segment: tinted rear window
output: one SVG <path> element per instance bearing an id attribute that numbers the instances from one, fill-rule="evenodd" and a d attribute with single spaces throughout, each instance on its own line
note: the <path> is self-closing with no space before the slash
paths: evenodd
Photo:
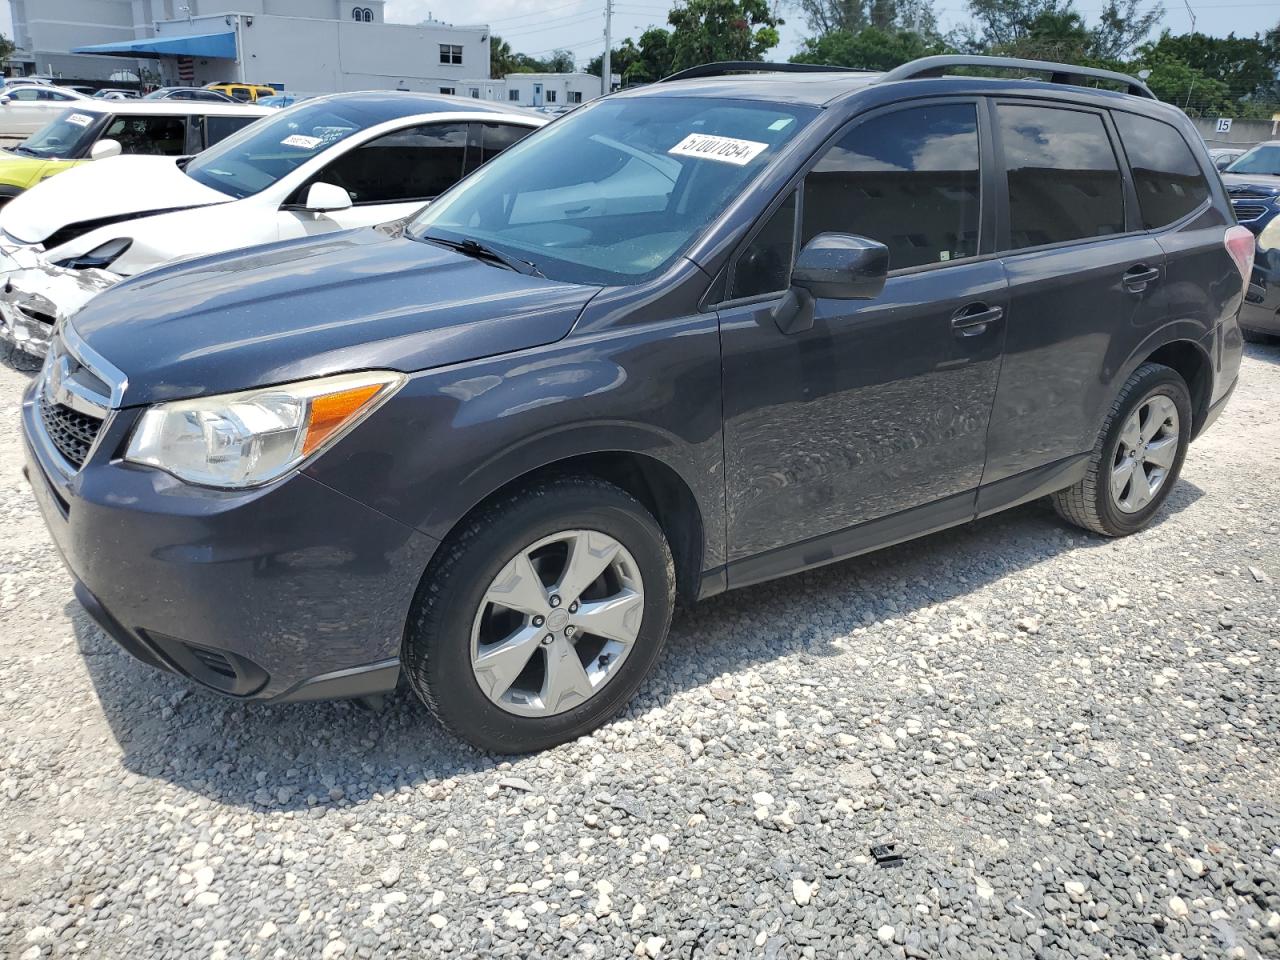
<path id="1" fill-rule="evenodd" d="M 1121 173 L 1101 115 L 1080 111 L 1004 104 L 996 108 L 1006 165 L 1010 207 L 1010 247 L 1016 249 L 1120 233 L 1124 231 L 1124 211 Z"/>
<path id="2" fill-rule="evenodd" d="M 1209 187 L 1191 150 L 1184 139 L 1174 127 L 1161 121 L 1117 111 L 1113 116 L 1132 169 L 1143 225 L 1148 229 L 1162 227 L 1178 220 L 1197 208 L 1209 196 Z"/>

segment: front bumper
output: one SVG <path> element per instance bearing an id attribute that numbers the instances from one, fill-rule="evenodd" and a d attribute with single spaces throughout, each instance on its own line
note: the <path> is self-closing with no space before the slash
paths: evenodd
<path id="1" fill-rule="evenodd" d="M 72 315 L 90 299 L 123 278 L 108 271 L 99 269 L 74 270 L 48 264 L 38 257 L 27 257 L 29 265 L 7 271 L 0 292 L 0 340 L 23 352 L 35 357 L 42 357 L 47 353 L 53 330 L 59 321 Z"/>
<path id="2" fill-rule="evenodd" d="M 190 487 L 161 472 L 124 463 L 116 457 L 136 419 L 137 411 L 117 411 L 104 422 L 100 438 L 82 469 L 72 472 L 47 437 L 36 404 L 42 376 L 27 390 L 22 415 L 27 476 L 49 530 L 76 583 L 75 593 L 95 621 L 131 654 L 154 667 L 178 673 L 221 693 L 245 699 L 273 701 L 369 695 L 393 689 L 398 681 L 400 644 L 418 583 L 437 545 L 436 541 L 300 473 L 255 491 L 216 491 Z"/>

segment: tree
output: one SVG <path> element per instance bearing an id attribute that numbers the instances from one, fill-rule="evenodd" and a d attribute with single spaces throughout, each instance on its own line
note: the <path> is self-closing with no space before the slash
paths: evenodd
<path id="1" fill-rule="evenodd" d="M 1164 6 L 1157 4 L 1144 13 L 1139 10 L 1139 0 L 1108 0 L 1099 15 L 1099 21 L 1090 32 L 1090 57 L 1096 60 L 1118 61 L 1129 55 L 1135 45 L 1149 35 L 1151 31 L 1164 16 Z"/>
<path id="2" fill-rule="evenodd" d="M 930 0 L 795 0 L 810 29 L 817 35 L 814 39 L 820 39 L 829 33 L 840 32 L 856 34 L 870 25 L 884 30 L 907 30 L 929 38 L 937 34 L 936 20 Z"/>
<path id="3" fill-rule="evenodd" d="M 575 71 L 576 65 L 572 51 L 568 49 L 556 49 L 544 63 L 544 72 L 555 73 L 571 73 Z"/>
<path id="4" fill-rule="evenodd" d="M 1226 83 L 1237 97 L 1265 92 L 1274 95 L 1276 75 L 1280 68 L 1280 26 L 1263 36 L 1240 37 L 1230 34 L 1226 37 L 1212 37 L 1198 32 L 1175 36 L 1166 31 L 1155 41 L 1143 45 L 1137 52 L 1142 63 L 1178 61 L 1202 75 Z"/>
<path id="5" fill-rule="evenodd" d="M 713 61 L 758 61 L 766 51 L 777 45 L 780 39 L 777 28 L 784 22 L 773 15 L 766 0 L 687 0 L 669 12 L 668 22 L 674 28 L 670 35 L 671 65 L 675 71 Z"/>
<path id="6" fill-rule="evenodd" d="M 641 50 L 631 38 L 626 38 L 619 46 L 614 48 L 611 54 L 611 70 L 624 78 L 631 66 L 639 62 L 641 58 Z M 586 72 L 597 77 L 602 76 L 603 64 L 603 54 L 593 57 L 586 68 Z"/>
<path id="7" fill-rule="evenodd" d="M 2 34 L 0 34 L 0 61 L 7 60 L 14 52 L 17 46 L 10 39 Z"/>
<path id="8" fill-rule="evenodd" d="M 920 57 L 947 52 L 949 47 L 939 38 L 928 39 L 913 31 L 885 30 L 872 25 L 854 33 L 842 30 L 829 32 L 819 37 L 806 39 L 802 52 L 791 58 L 792 62 L 829 64 L 873 71 L 884 71 Z"/>
<path id="9" fill-rule="evenodd" d="M 1139 66 L 1150 71 L 1145 82 L 1159 99 L 1179 106 L 1193 116 L 1237 115 L 1228 84 L 1208 76 L 1203 72 L 1174 57 L 1164 54 L 1148 52 L 1134 67 Z"/>
<path id="10" fill-rule="evenodd" d="M 519 72 L 519 61 L 507 41 L 496 35 L 491 35 L 489 44 L 490 54 L 490 78 L 503 78 L 507 73 Z"/>

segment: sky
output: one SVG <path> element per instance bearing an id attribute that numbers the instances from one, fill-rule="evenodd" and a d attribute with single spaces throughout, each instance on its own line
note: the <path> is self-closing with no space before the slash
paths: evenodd
<path id="1" fill-rule="evenodd" d="M 458 24 L 487 23 L 496 34 L 509 41 L 515 51 L 541 57 L 560 47 L 572 49 L 581 67 L 603 50 L 604 0 L 442 0 L 387 0 L 384 13 L 389 22 L 415 23 L 432 16 L 441 21 Z M 1239 34 L 1251 35 L 1275 25 L 1280 15 L 1278 0 L 1189 0 L 1197 30 L 1214 35 Z M 659 0 L 614 0 L 614 44 L 629 36 L 636 39 L 650 26 L 664 26 L 670 3 Z M 787 22 L 781 30 L 782 43 L 769 57 L 784 60 L 797 51 L 808 32 L 797 10 L 784 0 L 776 0 L 780 14 Z M 1164 26 L 1177 34 L 1191 30 L 1191 16 L 1184 0 L 1167 0 Z M 965 0 L 935 0 L 935 10 L 944 31 L 965 22 Z M 1103 0 L 1077 0 L 1076 9 L 1091 23 L 1103 5 Z M 0 0 L 0 33 L 12 37 L 11 13 L 8 2 Z M 234 8 L 234 0 L 229 0 L 227 7 Z"/>

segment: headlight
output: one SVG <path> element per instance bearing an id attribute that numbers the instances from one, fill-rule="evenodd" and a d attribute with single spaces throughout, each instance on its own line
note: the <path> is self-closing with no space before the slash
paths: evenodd
<path id="1" fill-rule="evenodd" d="M 1259 250 L 1264 251 L 1280 249 L 1280 214 L 1277 214 L 1264 228 L 1258 236 L 1257 243 Z M 1275 202 L 1280 203 L 1280 199 Z"/>
<path id="2" fill-rule="evenodd" d="M 155 467 L 193 484 L 223 488 L 246 488 L 270 483 L 321 452 L 384 403 L 404 383 L 404 375 L 388 371 L 375 371 L 335 376 L 243 392 L 158 404 L 145 412 L 132 434 L 125 459 Z"/>
<path id="3" fill-rule="evenodd" d="M 102 244 L 96 248 L 81 255 L 57 261 L 55 265 L 71 269 L 78 269 L 97 268 L 104 269 L 108 267 L 131 247 L 132 238 L 116 238 Z"/>

